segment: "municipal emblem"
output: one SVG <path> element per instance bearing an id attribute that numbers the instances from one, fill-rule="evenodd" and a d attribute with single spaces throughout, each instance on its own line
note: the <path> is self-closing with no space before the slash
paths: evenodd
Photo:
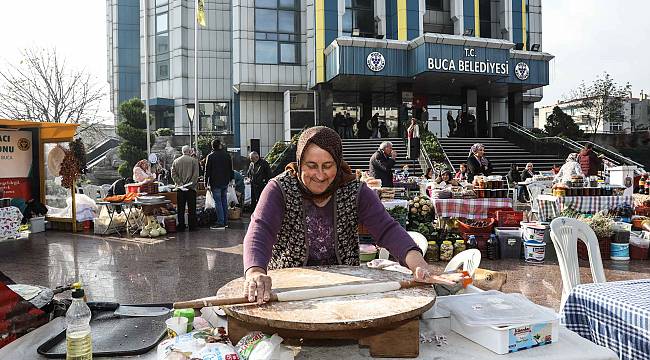
<path id="1" fill-rule="evenodd" d="M 17 145 L 18 149 L 22 151 L 26 151 L 30 149 L 30 141 L 26 138 L 20 138 L 17 143 Z"/>
<path id="2" fill-rule="evenodd" d="M 519 80 L 524 81 L 528 79 L 529 75 L 529 67 L 526 63 L 522 62 L 518 62 L 520 63 L 517 63 L 514 70 L 516 76 Z"/>
<path id="3" fill-rule="evenodd" d="M 371 52 L 367 57 L 367 65 L 370 70 L 374 72 L 378 72 L 382 70 L 385 66 L 385 59 L 383 55 L 381 53 L 377 52 Z"/>

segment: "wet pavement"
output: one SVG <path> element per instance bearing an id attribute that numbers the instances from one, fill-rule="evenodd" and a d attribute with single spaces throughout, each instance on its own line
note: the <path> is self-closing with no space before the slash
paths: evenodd
<path id="1" fill-rule="evenodd" d="M 242 255 L 242 245 L 246 224 L 242 222 L 233 222 L 232 227 L 226 230 L 214 230 L 204 229 L 194 232 L 185 232 L 152 239 L 76 234 L 51 231 L 33 235 L 28 239 L 4 242 L 0 242 L 0 270 L 18 283 L 35 284 L 53 288 L 79 280 L 84 284 L 90 301 L 114 301 L 122 303 L 164 303 L 214 295 L 221 286 L 243 274 Z M 554 261 L 547 261 L 543 264 L 532 265 L 513 258 L 494 261 L 482 260 L 481 268 L 506 272 L 507 280 L 503 292 L 521 292 L 535 302 L 559 310 L 562 286 L 558 264 Z M 603 261 L 608 281 L 650 278 L 650 260 L 621 262 Z M 589 282 L 591 278 L 587 262 L 581 264 L 581 274 L 584 282 Z M 443 269 L 443 263 L 439 263 L 436 268 Z"/>

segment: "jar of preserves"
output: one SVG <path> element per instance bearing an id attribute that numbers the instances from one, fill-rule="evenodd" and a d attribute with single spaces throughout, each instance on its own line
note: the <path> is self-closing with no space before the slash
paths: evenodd
<path id="1" fill-rule="evenodd" d="M 440 260 L 443 261 L 450 261 L 452 258 L 454 254 L 454 247 L 451 241 L 447 240 L 444 240 L 440 247 Z"/>
<path id="2" fill-rule="evenodd" d="M 466 250 L 466 245 L 464 240 L 457 240 L 454 244 L 454 256 L 455 256 L 459 253 Z"/>
<path id="3" fill-rule="evenodd" d="M 429 241 L 428 244 L 427 250 L 425 254 L 425 260 L 428 264 L 432 264 L 437 261 L 439 260 L 439 249 L 437 243 L 434 241 Z"/>

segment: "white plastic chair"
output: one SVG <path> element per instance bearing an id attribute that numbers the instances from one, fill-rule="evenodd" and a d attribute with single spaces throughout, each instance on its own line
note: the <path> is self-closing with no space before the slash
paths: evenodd
<path id="1" fill-rule="evenodd" d="M 587 247 L 593 283 L 606 282 L 597 236 L 587 224 L 575 219 L 564 217 L 558 217 L 552 221 L 550 225 L 551 231 L 551 238 L 555 247 L 560 269 L 563 285 L 561 304 L 562 309 L 569 294 L 576 285 L 580 284 L 580 277 L 577 250 L 577 243 L 579 239 L 585 243 Z"/>
<path id="2" fill-rule="evenodd" d="M 444 271 L 447 272 L 456 270 L 462 266 L 463 271 L 467 271 L 471 277 L 473 276 L 475 271 L 479 267 L 481 259 L 481 252 L 477 249 L 469 249 L 464 251 L 463 251 L 452 258 L 447 265 Z"/>
<path id="3" fill-rule="evenodd" d="M 428 242 L 425 236 L 418 232 L 412 231 L 408 231 L 408 233 L 422 251 L 423 255 L 424 253 L 425 255 L 428 248 Z"/>

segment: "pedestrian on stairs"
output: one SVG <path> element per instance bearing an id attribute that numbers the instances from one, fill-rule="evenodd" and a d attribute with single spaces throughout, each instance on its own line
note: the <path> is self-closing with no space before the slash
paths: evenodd
<path id="1" fill-rule="evenodd" d="M 492 172 L 492 165 L 489 161 L 485 156 L 485 148 L 483 144 L 477 143 L 471 147 L 470 154 L 467 160 L 468 172 L 468 182 L 473 182 L 474 177 L 478 175 L 489 176 Z"/>
<path id="2" fill-rule="evenodd" d="M 379 149 L 371 156 L 369 164 L 369 172 L 371 176 L 382 181 L 382 187 L 393 187 L 393 167 L 395 166 L 397 154 L 393 149 L 392 143 L 388 141 L 381 142 Z"/>
<path id="3" fill-rule="evenodd" d="M 411 123 L 407 130 L 408 141 L 407 154 L 407 158 L 411 160 L 415 160 L 419 158 L 420 152 L 420 137 L 419 126 L 416 119 L 412 117 Z"/>

